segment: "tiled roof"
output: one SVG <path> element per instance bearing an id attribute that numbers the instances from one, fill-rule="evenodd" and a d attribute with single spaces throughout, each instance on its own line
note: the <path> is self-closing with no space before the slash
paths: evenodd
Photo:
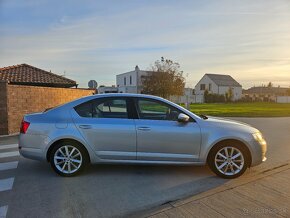
<path id="1" fill-rule="evenodd" d="M 241 87 L 241 85 L 234 79 L 229 75 L 213 74 L 204 74 L 207 75 L 216 85 L 221 86 L 226 86 Z"/>
<path id="2" fill-rule="evenodd" d="M 29 85 L 37 86 L 56 87 L 70 87 L 77 86 L 76 81 L 71 80 L 59 75 L 31 66 L 27 64 L 21 64 L 19 65 L 15 65 L 7 67 L 0 68 L 0 81 L 6 81 L 12 84 Z"/>

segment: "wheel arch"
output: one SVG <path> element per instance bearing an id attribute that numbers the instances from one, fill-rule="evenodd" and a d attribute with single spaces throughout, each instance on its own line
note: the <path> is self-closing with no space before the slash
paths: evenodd
<path id="1" fill-rule="evenodd" d="M 249 167 L 251 166 L 252 162 L 252 156 L 251 151 L 249 147 L 246 143 L 241 140 L 235 139 L 223 139 L 223 140 L 216 142 L 211 147 L 207 153 L 206 159 L 206 163 L 208 163 L 208 159 L 210 155 L 210 154 L 214 148 L 218 145 L 225 143 L 234 143 L 239 144 L 239 145 L 244 147 L 247 153 L 247 162 Z"/>
<path id="2" fill-rule="evenodd" d="M 86 155 L 88 159 L 88 163 L 91 163 L 91 159 L 88 151 L 86 147 L 79 141 L 75 139 L 69 138 L 61 138 L 63 139 L 59 139 L 52 143 L 49 147 L 46 154 L 46 159 L 49 163 L 50 159 L 50 157 L 53 147 L 59 143 L 64 143 L 62 142 L 71 143 L 75 143 L 79 144 L 83 148 L 86 153 Z"/>

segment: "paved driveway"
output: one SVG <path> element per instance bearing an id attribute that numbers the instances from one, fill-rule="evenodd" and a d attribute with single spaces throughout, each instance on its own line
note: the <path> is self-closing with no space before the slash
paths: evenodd
<path id="1" fill-rule="evenodd" d="M 221 179 L 212 174 L 206 166 L 202 167 L 186 166 L 136 166 L 96 165 L 91 167 L 78 177 L 68 178 L 59 177 L 52 171 L 47 163 L 42 163 L 17 156 L 17 148 L 12 146 L 4 147 L 0 145 L 0 216 L 8 210 L 6 217 L 101 217 L 124 216 L 131 213 L 159 205 L 220 186 L 230 181 Z M 290 118 L 231 118 L 248 123 L 260 129 L 264 134 L 269 144 L 268 153 L 268 159 L 266 163 L 248 170 L 246 174 L 251 176 L 284 163 L 290 159 Z M 0 144 L 9 144 L 18 143 L 15 138 L 6 139 L 0 138 Z M 9 156 L 8 153 L 13 154 Z"/>

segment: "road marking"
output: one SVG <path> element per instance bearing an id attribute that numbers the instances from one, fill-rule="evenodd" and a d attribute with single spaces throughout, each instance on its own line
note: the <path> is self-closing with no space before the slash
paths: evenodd
<path id="1" fill-rule="evenodd" d="M 20 155 L 19 150 L 15 151 L 15 149 L 18 149 L 18 144 L 9 144 L 7 145 L 0 145 L 0 151 L 6 149 L 14 149 L 14 151 L 6 152 L 0 152 L 0 158 L 4 158 L 18 156 Z M 10 177 L 12 178 L 0 179 L 0 192 L 5 191 L 11 190 L 13 186 L 14 181 L 14 177 Z M 8 170 L 12 169 L 16 169 L 18 166 L 18 161 L 9 161 L 11 162 L 6 162 L 0 163 L 0 171 Z M 0 218 L 6 218 L 8 209 L 8 205 L 4 205 L 6 206 L 0 206 Z"/>
<path id="2" fill-rule="evenodd" d="M 13 186 L 14 180 L 14 178 L 10 178 L 6 179 L 0 179 L 0 192 L 3 191 L 11 190 Z"/>
<path id="3" fill-rule="evenodd" d="M 18 161 L 14 161 L 12 162 L 8 162 L 0 163 L 0 171 L 6 170 L 13 169 L 17 168 L 18 164 Z"/>
<path id="4" fill-rule="evenodd" d="M 18 144 L 10 144 L 8 145 L 0 145 L 0 150 L 4 149 L 17 148 L 18 148 Z"/>
<path id="5" fill-rule="evenodd" d="M 20 155 L 19 151 L 14 151 L 12 152 L 6 152 L 0 153 L 0 158 L 4 158 L 8 157 L 19 156 Z"/>
<path id="6" fill-rule="evenodd" d="M 7 204 L 6 206 L 1 206 L 0 209 L 0 218 L 5 218 L 7 214 L 8 208 Z"/>

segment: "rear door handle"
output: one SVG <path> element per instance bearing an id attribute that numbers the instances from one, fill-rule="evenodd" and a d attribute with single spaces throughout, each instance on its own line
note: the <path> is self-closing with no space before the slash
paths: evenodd
<path id="1" fill-rule="evenodd" d="M 138 127 L 138 130 L 145 131 L 150 131 L 152 129 L 149 127 Z"/>
<path id="2" fill-rule="evenodd" d="M 91 129 L 93 127 L 90 125 L 79 125 L 79 128 L 84 129 Z"/>

